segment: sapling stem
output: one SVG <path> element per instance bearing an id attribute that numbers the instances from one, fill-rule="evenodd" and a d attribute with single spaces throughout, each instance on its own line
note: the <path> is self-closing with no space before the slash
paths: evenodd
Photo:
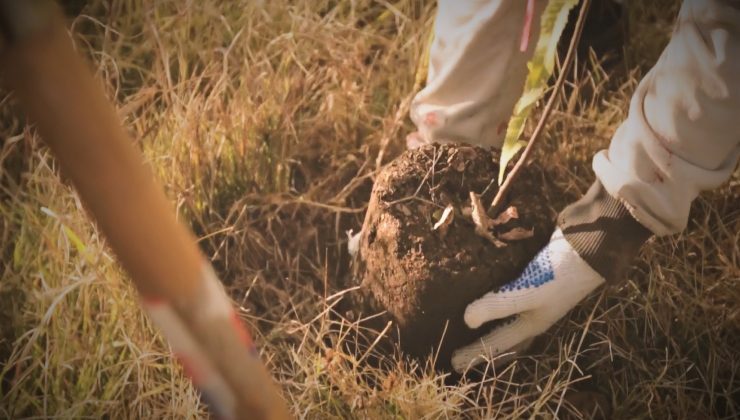
<path id="1" fill-rule="evenodd" d="M 562 89 L 570 66 L 575 58 L 575 51 L 580 39 L 586 16 L 590 4 L 590 0 L 582 0 L 580 10 L 565 58 L 552 92 L 540 118 L 522 154 L 511 171 L 505 179 L 491 203 L 489 213 L 493 215 L 497 214 L 500 206 L 511 187 L 518 174 L 525 165 L 546 124 L 548 118 L 553 108 L 558 95 Z"/>

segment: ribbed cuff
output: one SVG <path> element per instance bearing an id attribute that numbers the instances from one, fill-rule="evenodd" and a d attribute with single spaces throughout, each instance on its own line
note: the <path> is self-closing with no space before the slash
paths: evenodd
<path id="1" fill-rule="evenodd" d="M 609 283 L 622 281 L 642 245 L 652 236 L 652 232 L 635 220 L 624 205 L 618 200 L 609 195 L 598 179 L 583 197 L 563 210 L 560 214 L 558 224 L 565 238 L 585 261 Z"/>

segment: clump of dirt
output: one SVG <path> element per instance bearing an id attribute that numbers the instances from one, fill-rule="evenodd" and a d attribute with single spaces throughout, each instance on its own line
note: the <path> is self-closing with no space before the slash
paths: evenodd
<path id="1" fill-rule="evenodd" d="M 474 300 L 516 278 L 535 255 L 546 243 L 554 228 L 556 214 L 548 207 L 544 199 L 544 175 L 538 167 L 531 165 L 523 171 L 510 192 L 507 204 L 501 208 L 515 207 L 519 216 L 490 230 L 496 238 L 505 238 L 515 227 L 534 231 L 529 238 L 503 241 L 505 246 L 498 247 L 490 240 L 478 234 L 472 217 L 470 192 L 483 193 L 481 200 L 487 208 L 496 192 L 496 184 L 490 185 L 498 172 L 498 153 L 471 146 L 436 144 L 405 152 L 379 174 L 372 192 L 360 242 L 356 278 L 361 284 L 359 300 L 365 311 L 386 311 L 395 324 L 396 338 L 402 351 L 411 356 L 424 359 L 438 351 L 437 368 L 448 370 L 450 358 L 454 349 L 474 341 L 490 329 L 488 324 L 472 331 L 463 323 L 464 308 Z M 454 211 L 445 227 L 432 228 L 442 217 L 448 204 Z"/>

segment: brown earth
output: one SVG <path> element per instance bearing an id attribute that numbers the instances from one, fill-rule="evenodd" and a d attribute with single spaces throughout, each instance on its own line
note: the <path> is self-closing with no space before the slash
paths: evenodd
<path id="1" fill-rule="evenodd" d="M 495 184 L 485 191 L 498 172 L 498 153 L 470 146 L 430 145 L 413 151 L 405 152 L 383 170 L 376 180 L 363 226 L 356 276 L 361 283 L 362 301 L 368 311 L 386 311 L 396 326 L 394 336 L 403 352 L 420 360 L 437 353 L 436 367 L 447 370 L 452 351 L 456 348 L 471 342 L 490 330 L 490 324 L 473 331 L 465 325 L 462 317 L 466 306 L 475 299 L 515 278 L 547 241 L 554 227 L 555 214 L 546 206 L 543 172 L 533 164 L 524 170 L 510 192 L 507 205 L 517 207 L 519 218 L 494 228 L 494 234 L 499 235 L 516 227 L 534 230 L 531 238 L 507 242 L 505 247 L 497 248 L 487 239 L 477 235 L 470 213 L 470 191 L 480 194 L 485 207 L 489 204 L 497 188 Z M 447 204 L 453 204 L 455 215 L 445 235 L 432 229 Z"/>

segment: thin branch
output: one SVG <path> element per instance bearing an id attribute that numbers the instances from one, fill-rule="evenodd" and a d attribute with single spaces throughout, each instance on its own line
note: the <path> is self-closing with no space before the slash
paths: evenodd
<path id="1" fill-rule="evenodd" d="M 490 206 L 490 213 L 495 215 L 498 211 L 501 204 L 518 174 L 525 165 L 546 124 L 548 118 L 553 108 L 558 95 L 562 89 L 570 66 L 574 59 L 576 48 L 580 39 L 586 16 L 590 4 L 590 0 L 582 0 L 581 6 L 567 53 L 552 92 L 535 129 L 521 156 L 499 189 Z"/>

